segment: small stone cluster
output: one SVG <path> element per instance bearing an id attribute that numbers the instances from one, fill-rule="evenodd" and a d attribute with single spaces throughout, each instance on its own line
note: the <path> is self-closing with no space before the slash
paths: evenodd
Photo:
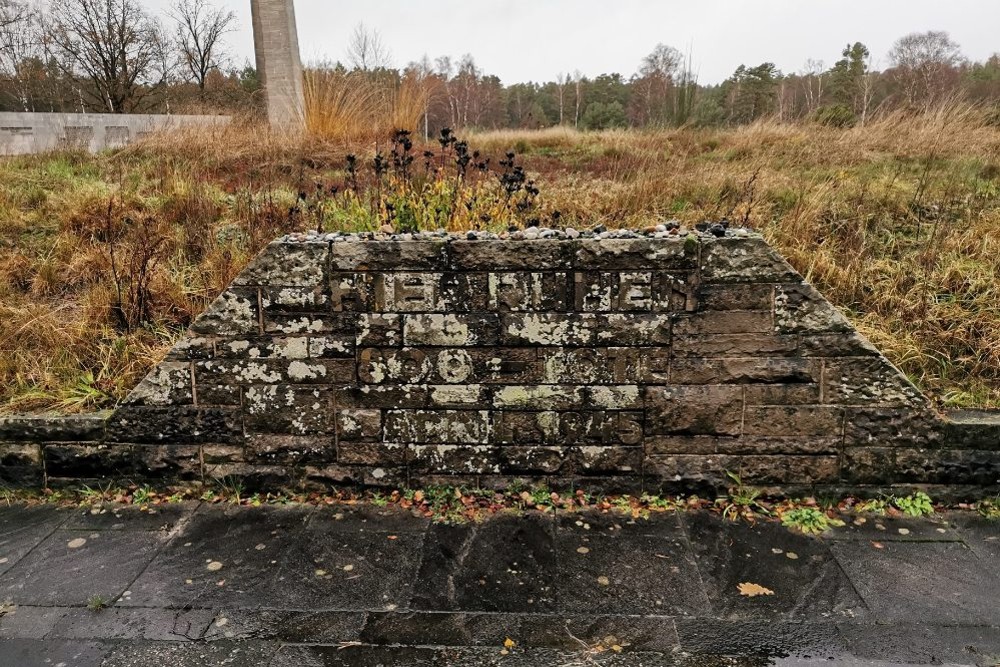
<path id="1" fill-rule="evenodd" d="M 274 241 L 228 288 L 105 424 L 100 437 L 79 443 L 49 441 L 38 450 L 48 483 L 108 475 L 171 480 L 238 478 L 248 487 L 298 489 L 350 484 L 396 487 L 440 484 L 503 487 L 517 480 L 609 490 L 712 491 L 728 486 L 730 472 L 747 483 L 790 490 L 821 487 L 843 489 L 901 484 L 994 485 L 1000 476 L 1000 456 L 993 446 L 959 442 L 916 389 L 758 235 L 719 224 L 688 230 L 673 222 L 641 231 L 526 229 L 507 233 L 297 234 Z"/>

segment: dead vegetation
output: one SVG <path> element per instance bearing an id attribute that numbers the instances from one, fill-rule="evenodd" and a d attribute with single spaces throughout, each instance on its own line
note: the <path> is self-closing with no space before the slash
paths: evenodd
<path id="1" fill-rule="evenodd" d="M 486 133 L 466 137 L 471 149 L 493 159 L 491 170 L 512 149 L 541 192 L 531 218 L 582 228 L 596 225 L 645 227 L 670 218 L 690 223 L 726 217 L 762 231 L 918 384 L 946 406 L 1000 406 L 1000 293 L 1000 129 L 977 107 L 951 103 L 923 116 L 889 116 L 852 129 L 764 122 L 738 128 L 581 133 L 567 129 Z M 221 131 L 197 130 L 155 137 L 118 153 L 94 157 L 71 153 L 18 158 L 0 162 L 0 406 L 6 411 L 91 409 L 118 401 L 165 351 L 174 338 L 273 236 L 296 229 L 378 229 L 384 216 L 351 194 L 348 153 L 369 166 L 376 151 L 390 155 L 391 136 L 376 133 L 359 145 L 336 133 L 320 133 L 322 139 L 273 135 L 256 125 L 240 125 Z M 429 173 L 419 196 L 454 200 L 455 175 L 443 161 L 441 177 Z M 485 219 L 481 210 L 447 216 L 444 224 L 452 229 L 505 228 L 510 218 Z M 419 172 L 424 150 L 442 154 L 442 146 L 416 144 L 413 171 Z M 411 223 L 417 227 L 442 225 L 417 214 Z"/>

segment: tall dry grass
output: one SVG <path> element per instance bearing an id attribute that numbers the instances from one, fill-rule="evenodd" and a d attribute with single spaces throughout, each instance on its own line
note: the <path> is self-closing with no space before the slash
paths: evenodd
<path id="1" fill-rule="evenodd" d="M 307 130 L 310 135 L 324 140 L 338 142 L 353 141 L 368 142 L 386 138 L 396 129 L 413 129 L 419 126 L 428 103 L 428 90 L 420 81 L 410 78 L 398 79 L 395 72 L 381 71 L 371 72 L 356 70 L 350 72 L 327 65 L 312 66 L 305 72 L 305 113 Z"/>
<path id="2" fill-rule="evenodd" d="M 672 217 L 690 223 L 726 216 L 760 230 L 898 364 L 942 405 L 1000 407 L 1000 131 L 975 107 L 952 103 L 920 116 L 892 115 L 849 130 L 765 122 L 739 128 L 580 133 L 564 127 L 535 132 L 495 132 L 466 137 L 473 148 L 495 156 L 514 148 L 538 181 L 545 210 L 559 210 L 565 225 L 646 226 Z M 0 410 L 81 410 L 110 405 L 127 393 L 190 321 L 270 238 L 285 231 L 315 227 L 355 229 L 376 219 L 355 197 L 329 197 L 315 210 L 303 212 L 299 193 L 345 185 L 344 155 L 351 151 L 370 161 L 374 138 L 346 112 L 329 113 L 331 132 L 288 137 L 242 121 L 227 129 L 186 130 L 149 139 L 119 152 L 98 157 L 66 153 L 0 161 Z M 107 206 L 115 203 L 110 229 L 123 261 L 140 246 L 125 220 L 153 220 L 165 239 L 151 275 L 148 322 L 125 331 L 112 313 L 117 291 L 111 276 Z M 402 116 L 379 121 L 379 133 L 420 116 L 397 99 Z M 433 196 L 448 197 L 449 188 L 429 188 Z M 455 220 L 456 228 L 480 224 L 474 220 Z"/>

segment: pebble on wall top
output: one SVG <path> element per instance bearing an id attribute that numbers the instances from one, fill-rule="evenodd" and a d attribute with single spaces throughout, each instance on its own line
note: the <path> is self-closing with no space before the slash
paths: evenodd
<path id="1" fill-rule="evenodd" d="M 687 232 L 662 227 L 651 233 L 620 231 L 598 233 L 533 229 L 513 234 L 292 235 L 276 240 L 240 274 L 109 420 L 108 441 L 117 443 L 220 444 L 239 449 L 241 470 L 283 470 L 290 480 L 314 478 L 403 486 L 444 474 L 501 482 L 514 478 L 651 480 L 666 483 L 716 479 L 727 469 L 758 483 L 795 484 L 865 483 L 891 473 L 880 470 L 876 452 L 895 438 L 936 439 L 936 418 L 922 395 L 758 235 L 742 230 Z"/>

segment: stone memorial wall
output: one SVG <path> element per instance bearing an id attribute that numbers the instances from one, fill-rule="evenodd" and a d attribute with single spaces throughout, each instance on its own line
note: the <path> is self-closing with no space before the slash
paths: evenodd
<path id="1" fill-rule="evenodd" d="M 1000 476 L 1000 450 L 991 427 L 971 435 L 939 417 L 916 388 L 855 330 L 850 323 L 758 236 L 739 230 L 724 235 L 619 232 L 599 235 L 551 232 L 533 240 L 498 239 L 490 235 L 292 236 L 274 241 L 209 308 L 121 407 L 78 442 L 40 435 L 35 455 L 46 483 L 110 476 L 175 480 L 240 478 L 248 488 L 317 488 L 340 483 L 414 488 L 436 483 L 505 486 L 516 480 L 611 490 L 718 490 L 729 484 L 728 472 L 751 484 L 788 489 L 882 487 L 901 484 L 996 485 Z M 30 455 L 23 468 L 30 478 L 34 469 Z"/>

